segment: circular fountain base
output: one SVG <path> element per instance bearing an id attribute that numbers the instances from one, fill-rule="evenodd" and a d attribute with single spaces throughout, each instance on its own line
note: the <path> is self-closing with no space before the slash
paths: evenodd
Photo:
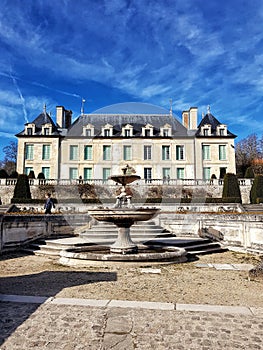
<path id="1" fill-rule="evenodd" d="M 138 245 L 135 253 L 130 252 L 129 254 L 118 253 L 112 253 L 110 247 L 100 246 L 93 246 L 68 249 L 61 251 L 60 255 L 61 255 L 59 262 L 64 265 L 71 266 L 82 266 L 86 267 L 93 266 L 104 266 L 115 265 L 123 267 L 135 266 L 155 265 L 177 263 L 182 263 L 187 261 L 187 253 L 184 248 L 170 247 L 165 248 L 163 247 L 150 247 L 142 245 Z"/>

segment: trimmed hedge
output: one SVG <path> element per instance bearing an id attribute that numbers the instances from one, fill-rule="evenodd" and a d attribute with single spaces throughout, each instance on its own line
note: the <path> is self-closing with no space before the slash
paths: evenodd
<path id="1" fill-rule="evenodd" d="M 250 200 L 251 204 L 257 204 L 258 202 L 258 198 L 262 198 L 263 196 L 263 175 L 256 175 L 253 182 L 250 193 Z"/>
<path id="2" fill-rule="evenodd" d="M 28 176 L 24 174 L 20 174 L 17 179 L 17 180 L 14 191 L 13 199 L 17 201 L 22 200 L 24 200 L 31 199 L 31 195 L 29 183 Z"/>
<path id="3" fill-rule="evenodd" d="M 239 198 L 239 203 L 242 203 L 241 196 L 240 188 L 239 186 L 238 179 L 236 175 L 232 173 L 226 173 L 224 177 L 224 183 L 223 187 L 222 198 L 229 201 L 231 198 Z"/>

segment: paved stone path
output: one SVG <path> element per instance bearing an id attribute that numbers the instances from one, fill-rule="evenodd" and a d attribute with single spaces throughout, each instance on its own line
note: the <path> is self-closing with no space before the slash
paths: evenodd
<path id="1" fill-rule="evenodd" d="M 117 350 L 152 349 L 157 350 L 196 349 L 200 350 L 263 349 L 263 308 L 207 305 L 193 305 L 181 304 L 108 300 L 74 299 L 0 295 L 0 350 L 28 350 L 32 349 L 71 350 L 105 350 L 112 349 Z"/>

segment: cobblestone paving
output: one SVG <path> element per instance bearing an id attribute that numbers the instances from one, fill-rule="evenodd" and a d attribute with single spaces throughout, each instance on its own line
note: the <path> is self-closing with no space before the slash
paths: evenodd
<path id="1" fill-rule="evenodd" d="M 0 350 L 48 349 L 57 350 L 105 350 L 112 349 L 117 350 L 150 349 L 165 350 L 188 349 L 209 350 L 224 349 L 229 350 L 233 349 L 256 350 L 263 349 L 263 310 L 253 314 L 178 311 L 174 310 L 159 310 L 130 308 L 100 307 L 73 305 L 63 305 L 48 303 L 43 304 L 4 302 L 0 302 Z"/>

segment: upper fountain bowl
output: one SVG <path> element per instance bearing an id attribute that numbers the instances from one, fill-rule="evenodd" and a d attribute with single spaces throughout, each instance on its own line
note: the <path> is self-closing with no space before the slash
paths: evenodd
<path id="1" fill-rule="evenodd" d="M 140 179 L 141 177 L 137 175 L 132 174 L 129 174 L 125 175 L 113 175 L 109 177 L 109 178 L 117 183 L 118 183 L 124 186 L 133 182 Z"/>
<path id="2" fill-rule="evenodd" d="M 122 174 L 120 175 L 113 175 L 108 178 L 112 180 L 114 180 L 113 181 L 122 185 L 122 186 L 126 186 L 126 184 L 129 184 L 141 178 L 139 175 L 135 175 L 135 169 L 127 164 L 126 166 L 121 169 L 122 170 Z"/>

